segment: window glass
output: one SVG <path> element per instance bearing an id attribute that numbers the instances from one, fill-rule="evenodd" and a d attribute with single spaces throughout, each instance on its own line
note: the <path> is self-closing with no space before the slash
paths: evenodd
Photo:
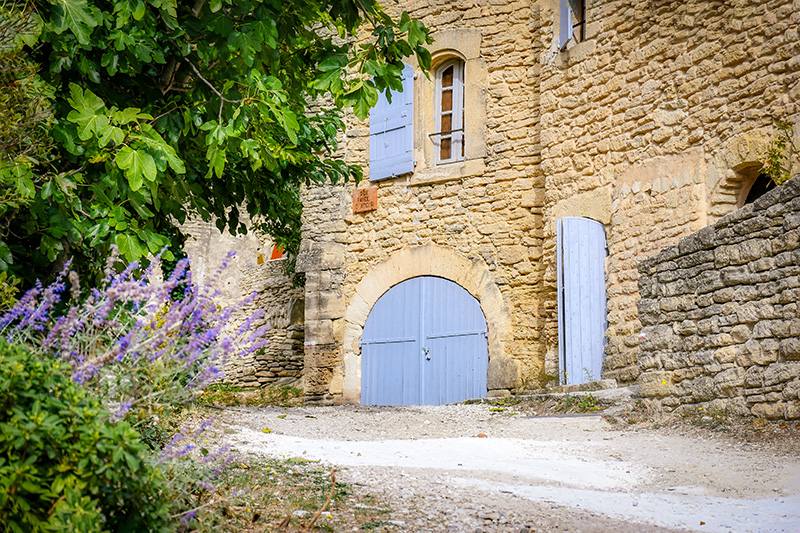
<path id="1" fill-rule="evenodd" d="M 431 135 L 436 150 L 438 163 L 446 163 L 464 159 L 464 130 L 463 126 L 464 100 L 463 96 L 464 78 L 464 63 L 459 60 L 448 60 L 436 72 L 436 126 L 439 130 Z"/>

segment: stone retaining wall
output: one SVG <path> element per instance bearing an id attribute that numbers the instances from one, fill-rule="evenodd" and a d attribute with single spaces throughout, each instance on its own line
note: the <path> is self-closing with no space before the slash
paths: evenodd
<path id="1" fill-rule="evenodd" d="M 245 235 L 233 236 L 219 231 L 213 224 L 192 218 L 183 225 L 182 230 L 190 236 L 186 244 L 194 280 L 200 284 L 212 283 L 219 292 L 217 303 L 225 307 L 237 304 L 250 294 L 256 293 L 256 298 L 247 306 L 238 311 L 232 320 L 232 327 L 237 327 L 243 319 L 261 308 L 265 310 L 265 316 L 254 324 L 256 328 L 267 322 L 271 326 L 267 334 L 269 342 L 265 349 L 257 354 L 231 360 L 225 370 L 225 380 L 235 385 L 256 386 L 271 384 L 300 386 L 303 376 L 303 341 L 304 337 L 303 314 L 303 288 L 293 288 L 289 279 L 284 273 L 285 259 L 268 260 L 273 244 L 270 238 L 253 231 Z M 236 251 L 235 258 L 227 260 L 228 266 L 220 272 L 219 268 L 230 251 Z"/>
<path id="2" fill-rule="evenodd" d="M 243 296 L 255 293 L 255 299 L 241 310 L 241 316 L 251 316 L 260 309 L 266 310 L 264 316 L 253 324 L 255 328 L 267 323 L 270 327 L 266 335 L 269 341 L 266 347 L 258 353 L 231 361 L 226 369 L 226 381 L 237 385 L 250 386 L 278 385 L 289 386 L 302 386 L 304 363 L 303 343 L 304 339 L 304 311 L 303 288 L 292 288 L 289 279 L 284 272 L 285 259 L 279 259 L 242 269 L 240 281 Z"/>
<path id="3" fill-rule="evenodd" d="M 641 354 L 639 358 L 641 393 L 668 410 L 687 411 L 727 410 L 732 413 L 778 419 L 800 419 L 800 311 L 800 176 L 753 202 L 639 264 L 639 318 L 643 326 L 640 335 Z"/>

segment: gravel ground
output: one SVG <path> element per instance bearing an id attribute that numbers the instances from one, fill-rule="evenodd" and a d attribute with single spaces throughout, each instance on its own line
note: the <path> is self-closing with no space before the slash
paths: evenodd
<path id="1" fill-rule="evenodd" d="M 476 532 L 575 531 L 800 531 L 800 455 L 795 441 L 748 442 L 729 434 L 698 430 L 683 425 L 655 428 L 639 424 L 634 431 L 601 414 L 536 416 L 535 410 L 486 404 L 461 404 L 433 407 L 374 407 L 368 406 L 231 408 L 224 410 L 225 438 L 239 452 L 275 457 L 302 457 L 338 466 L 338 478 L 389 503 L 393 512 L 387 516 L 384 530 Z"/>

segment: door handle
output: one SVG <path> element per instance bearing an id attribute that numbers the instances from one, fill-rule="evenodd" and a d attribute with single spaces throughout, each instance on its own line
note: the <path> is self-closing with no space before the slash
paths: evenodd
<path id="1" fill-rule="evenodd" d="M 429 348 L 427 348 L 423 347 L 422 350 L 423 355 L 425 355 L 426 360 L 431 360 L 430 352 Z"/>

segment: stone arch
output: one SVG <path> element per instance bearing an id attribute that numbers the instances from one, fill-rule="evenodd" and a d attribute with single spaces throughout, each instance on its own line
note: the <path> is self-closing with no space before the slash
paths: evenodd
<path id="1" fill-rule="evenodd" d="M 430 243 L 397 251 L 389 258 L 371 269 L 358 284 L 346 310 L 343 339 L 344 357 L 342 392 L 344 401 L 350 403 L 360 403 L 361 383 L 361 360 L 359 343 L 368 314 L 379 298 L 390 288 L 405 280 L 420 276 L 438 276 L 457 283 L 478 300 L 487 322 L 489 359 L 488 390 L 510 389 L 519 385 L 519 364 L 510 356 L 509 347 L 513 338 L 510 310 L 486 263 L 481 258 L 467 259 L 451 248 Z"/>
<path id="2" fill-rule="evenodd" d="M 720 218 L 742 206 L 748 191 L 757 177 L 762 164 L 761 160 L 766 153 L 772 136 L 771 131 L 766 128 L 762 128 L 737 135 L 725 142 L 717 153 L 709 167 L 706 182 L 706 189 L 708 193 L 708 223 L 712 224 Z"/>

